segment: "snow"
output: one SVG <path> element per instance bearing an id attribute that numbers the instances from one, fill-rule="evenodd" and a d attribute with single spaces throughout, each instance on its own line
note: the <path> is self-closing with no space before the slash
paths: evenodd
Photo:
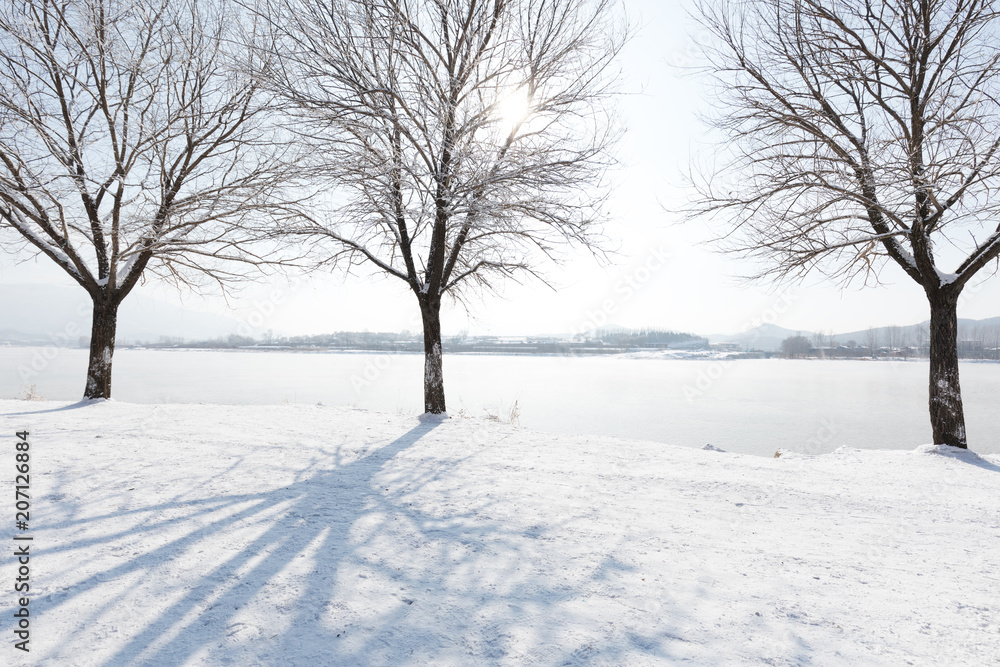
<path id="1" fill-rule="evenodd" d="M 31 654 L 2 647 L 4 664 L 147 665 L 566 665 L 805 665 L 996 664 L 1000 657 L 1000 549 L 1000 459 L 929 445 L 901 452 L 841 448 L 828 455 L 767 458 L 603 437 L 546 435 L 486 420 L 457 418 L 425 424 L 410 416 L 319 406 L 138 405 L 113 400 L 80 404 L 0 401 L 4 496 L 13 498 L 14 430 L 31 430 Z M 11 641 L 15 597 L 6 584 L 0 599 L 0 632 Z"/>
<path id="2" fill-rule="evenodd" d="M 128 279 L 141 255 L 140 253 L 136 253 L 131 255 L 124 266 L 119 269 L 116 274 L 115 289 L 121 289 L 124 285 L 126 280 Z"/>
<path id="3" fill-rule="evenodd" d="M 813 454 L 829 453 L 840 446 L 907 449 L 931 440 L 926 361 L 786 360 L 636 360 L 607 356 L 450 355 L 447 359 L 448 412 L 479 416 L 507 414 L 514 401 L 518 402 L 522 427 L 564 434 L 586 433 L 698 447 L 708 443 L 734 453 L 771 456 L 778 447 Z M 138 403 L 197 402 L 241 404 L 322 403 L 415 415 L 423 411 L 424 354 L 168 350 L 134 350 L 119 342 L 114 351 L 114 393 L 121 401 Z M 88 364 L 87 349 L 0 347 L 0 367 L 11 371 L 0 375 L 0 398 L 18 398 L 34 383 L 37 394 L 51 400 L 77 400 Z M 995 405 L 1000 391 L 1000 364 L 962 362 L 962 387 L 969 442 L 978 453 L 1000 453 L 1000 412 Z"/>
<path id="4" fill-rule="evenodd" d="M 990 461 L 970 450 L 965 450 L 945 445 L 925 445 L 918 447 L 914 452 L 918 454 L 933 455 L 942 456 L 959 460 L 972 465 L 983 467 L 988 469 L 991 465 Z"/>
<path id="5" fill-rule="evenodd" d="M 940 270 L 935 267 L 936 272 L 941 286 L 946 286 L 954 283 L 961 277 L 957 274 L 945 272 Z"/>
<path id="6" fill-rule="evenodd" d="M 666 349 L 664 350 L 647 350 L 622 353 L 613 356 L 618 358 L 633 359 L 645 359 L 684 360 L 696 359 L 707 360 L 731 360 L 740 354 L 727 351 L 706 350 Z"/>

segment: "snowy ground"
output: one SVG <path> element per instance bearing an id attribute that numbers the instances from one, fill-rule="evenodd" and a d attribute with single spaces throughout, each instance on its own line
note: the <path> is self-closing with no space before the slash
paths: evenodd
<path id="1" fill-rule="evenodd" d="M 0 465 L 8 539 L 13 535 L 14 430 L 31 430 L 31 654 L 13 649 L 14 558 L 1 561 L 0 664 L 99 665 L 565 665 L 695 664 L 700 665 L 989 665 L 1000 661 L 1000 456 L 952 456 L 927 446 L 910 451 L 839 450 L 826 456 L 761 458 L 624 440 L 544 435 L 472 418 L 425 425 L 411 417 L 318 406 L 88 405 L 0 401 Z"/>

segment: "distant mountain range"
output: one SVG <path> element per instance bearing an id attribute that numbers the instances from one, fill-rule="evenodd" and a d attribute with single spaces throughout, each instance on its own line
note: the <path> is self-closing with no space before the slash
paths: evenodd
<path id="1" fill-rule="evenodd" d="M 74 347 L 90 337 L 91 306 L 88 295 L 80 288 L 41 284 L 0 284 L 0 343 L 34 345 L 55 342 Z M 240 322 L 234 317 L 191 310 L 152 298 L 138 292 L 129 296 L 123 303 L 119 313 L 119 343 L 157 343 L 167 339 L 183 339 L 188 342 L 225 338 L 240 331 Z M 733 343 L 743 348 L 764 351 L 779 351 L 783 340 L 791 336 L 802 335 L 813 341 L 815 332 L 789 329 L 772 324 L 763 324 L 755 328 L 735 334 L 714 334 L 706 337 L 710 343 Z M 959 319 L 960 336 L 968 335 L 978 327 L 1000 327 L 1000 316 L 983 320 Z M 860 345 L 864 344 L 868 331 L 862 330 L 832 335 L 830 344 L 843 344 L 853 340 Z M 916 329 L 929 330 L 929 321 L 900 327 L 912 343 Z M 886 333 L 891 327 L 878 327 L 877 332 L 881 341 L 887 341 Z M 254 329 L 253 334 L 259 338 L 263 331 Z M 681 346 L 675 340 L 670 347 Z"/>
<path id="2" fill-rule="evenodd" d="M 80 338 L 89 339 L 91 322 L 91 301 L 84 289 L 42 284 L 0 284 L 0 342 L 35 345 L 55 342 L 71 346 L 77 345 Z M 119 311 L 118 338 L 120 343 L 143 342 L 158 342 L 163 338 L 210 339 L 235 333 L 240 325 L 239 320 L 221 315 L 191 310 L 148 297 L 140 293 L 133 293 L 123 303 Z"/>
<path id="3" fill-rule="evenodd" d="M 738 334 L 714 334 L 707 337 L 711 344 L 734 343 L 746 348 L 764 351 L 779 351 L 783 340 L 792 336 L 801 335 L 811 340 L 815 338 L 816 332 L 789 329 L 771 324 L 765 324 Z M 969 335 L 977 327 L 1000 327 L 1000 316 L 983 320 L 959 319 L 960 337 Z M 868 329 L 830 335 L 830 344 L 845 344 L 852 340 L 860 345 L 864 345 Z M 929 331 L 929 320 L 921 323 L 899 327 L 912 344 L 916 330 Z M 874 328 L 880 341 L 886 341 L 890 326 Z"/>

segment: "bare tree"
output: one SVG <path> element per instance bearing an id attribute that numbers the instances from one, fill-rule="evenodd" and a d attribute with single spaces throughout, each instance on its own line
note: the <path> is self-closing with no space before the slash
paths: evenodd
<path id="1" fill-rule="evenodd" d="M 762 274 L 796 278 L 815 268 L 846 282 L 856 277 L 877 281 L 885 262 L 893 262 L 924 290 L 930 307 L 930 412 L 934 443 L 967 447 L 957 354 L 957 301 L 964 286 L 981 270 L 995 265 L 1000 249 L 998 186 L 1000 182 L 1000 49 L 996 3 L 992 0 L 703 0 L 698 6 L 701 18 L 715 38 L 705 51 L 721 87 L 717 126 L 726 134 L 722 172 L 739 180 L 705 181 L 700 211 L 722 215 L 733 228 L 731 248 L 764 258 L 768 267 Z"/>
<path id="2" fill-rule="evenodd" d="M 864 339 L 865 343 L 865 347 L 869 350 L 870 354 L 873 358 L 877 356 L 880 343 L 880 337 L 878 329 L 870 326 L 865 332 Z"/>
<path id="3" fill-rule="evenodd" d="M 885 341 L 891 355 L 896 355 L 901 348 L 903 336 L 902 328 L 898 325 L 891 325 L 885 328 Z"/>
<path id="4" fill-rule="evenodd" d="M 833 336 L 831 332 L 822 330 L 819 330 L 813 334 L 813 344 L 817 351 L 818 355 L 822 358 L 826 358 L 829 349 L 833 344 Z"/>
<path id="5" fill-rule="evenodd" d="M 1000 325 L 994 324 L 988 327 L 985 346 L 986 346 L 986 354 L 987 358 L 994 359 L 1000 358 Z"/>
<path id="6" fill-rule="evenodd" d="M 913 326 L 913 335 L 916 348 L 917 356 L 923 356 L 925 347 L 926 347 L 929 333 L 928 329 L 922 324 Z"/>
<path id="7" fill-rule="evenodd" d="M 960 327 L 959 338 L 960 354 L 961 356 L 964 348 L 964 358 L 984 359 L 985 343 L 985 332 L 982 326 L 978 323 L 969 327 Z"/>
<path id="8" fill-rule="evenodd" d="M 253 81 L 235 69 L 226 50 L 227 31 L 237 28 L 232 16 L 216 3 L 164 0 L 9 0 L 0 9 L 0 225 L 17 233 L 30 249 L 45 255 L 87 291 L 94 303 L 85 398 L 110 398 L 118 307 L 140 280 L 153 275 L 189 285 L 200 276 L 219 282 L 235 276 L 238 271 L 221 267 L 219 259 L 259 260 L 244 245 L 253 238 L 247 224 L 267 206 L 281 180 L 280 150 L 261 121 L 268 104 Z"/>
<path id="9" fill-rule="evenodd" d="M 422 317 L 425 356 L 424 405 L 429 414 L 446 410 L 442 368 L 440 311 L 444 297 L 467 298 L 469 289 L 493 290 L 499 277 L 537 276 L 539 258 L 558 259 L 556 251 L 570 241 L 594 249 L 614 124 L 606 104 L 615 78 L 609 68 L 623 43 L 611 0 L 272 0 L 257 9 L 273 27 L 273 47 L 281 54 L 282 66 L 266 72 L 304 140 L 319 148 L 312 173 L 329 184 L 333 194 L 309 213 L 309 224 L 287 225 L 287 233 L 311 235 L 328 243 L 331 261 L 361 264 L 403 282 L 416 298 Z"/>
<path id="10" fill-rule="evenodd" d="M 810 352 L 812 348 L 808 339 L 800 334 L 782 340 L 782 353 L 785 358 L 799 358 L 807 356 Z"/>

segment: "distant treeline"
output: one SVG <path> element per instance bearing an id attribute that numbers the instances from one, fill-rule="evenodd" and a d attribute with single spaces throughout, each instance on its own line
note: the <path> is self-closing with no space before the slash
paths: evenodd
<path id="1" fill-rule="evenodd" d="M 540 354 L 588 353 L 593 354 L 619 353 L 634 349 L 667 349 L 671 348 L 700 349 L 709 347 L 706 339 L 686 333 L 656 330 L 635 330 L 599 330 L 589 337 L 531 336 L 469 336 L 467 332 L 443 337 L 444 351 L 454 353 L 466 352 Z M 164 337 L 155 343 L 140 343 L 144 347 L 158 348 L 292 350 L 316 349 L 409 352 L 423 352 L 423 337 L 419 334 L 404 332 L 340 332 L 307 336 L 276 336 L 270 331 L 257 338 L 233 334 L 226 337 L 202 341 L 186 342 L 182 339 Z"/>
<path id="2" fill-rule="evenodd" d="M 682 347 L 688 349 L 703 347 L 708 347 L 707 339 L 686 333 L 651 329 L 633 331 L 620 329 L 616 330 L 605 329 L 596 332 L 596 338 L 607 345 L 655 348 Z"/>
<path id="3" fill-rule="evenodd" d="M 782 341 L 782 355 L 787 358 L 819 357 L 824 358 L 896 357 L 908 358 L 912 357 L 929 358 L 929 333 L 925 324 L 908 327 L 891 326 L 862 332 L 861 340 L 849 339 L 844 341 L 839 337 L 817 332 L 810 338 L 802 335 L 790 336 Z M 1000 360 L 1000 324 L 977 324 L 970 326 L 959 326 L 957 349 L 960 358 L 969 359 Z"/>

